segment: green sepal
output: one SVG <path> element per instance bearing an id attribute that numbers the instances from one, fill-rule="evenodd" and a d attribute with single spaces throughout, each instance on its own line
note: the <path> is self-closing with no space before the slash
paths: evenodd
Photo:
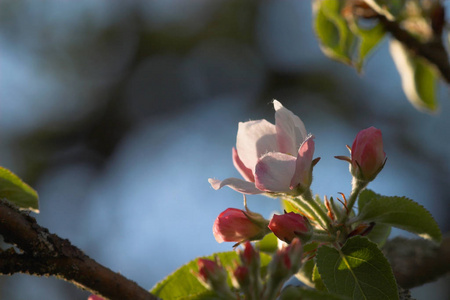
<path id="1" fill-rule="evenodd" d="M 12 203 L 22 210 L 29 210 L 39 214 L 39 208 L 38 195 L 36 191 L 28 185 L 22 181 L 19 177 L 6 168 L 0 167 L 0 198 L 5 199 Z"/>

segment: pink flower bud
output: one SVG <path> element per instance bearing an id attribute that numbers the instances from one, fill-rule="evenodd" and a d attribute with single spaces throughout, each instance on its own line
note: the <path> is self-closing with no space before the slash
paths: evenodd
<path id="1" fill-rule="evenodd" d="M 274 215 L 271 220 L 268 226 L 271 231 L 281 240 L 290 243 L 295 237 L 299 237 L 305 240 L 305 241 L 309 239 L 311 235 L 311 227 L 308 220 L 302 215 L 291 212 L 280 215 Z"/>
<path id="2" fill-rule="evenodd" d="M 217 242 L 235 242 L 239 243 L 245 241 L 259 239 L 263 237 L 267 232 L 267 221 L 259 214 L 253 212 L 240 210 L 233 208 L 228 208 L 219 215 L 215 221 L 213 227 L 213 233 Z"/>
<path id="3" fill-rule="evenodd" d="M 91 294 L 88 298 L 88 300 L 103 300 L 105 299 L 97 295 L 92 294 L 92 296 Z"/>
<path id="4" fill-rule="evenodd" d="M 207 289 L 215 291 L 221 299 L 229 299 L 233 294 L 230 289 L 227 283 L 227 278 L 228 276 L 226 271 L 220 264 L 218 260 L 217 256 L 215 256 L 214 261 L 209 259 L 199 258 L 197 261 L 199 271 L 196 273 L 195 271 L 191 271 L 198 279 Z"/>
<path id="5" fill-rule="evenodd" d="M 359 131 L 351 147 L 351 173 L 358 179 L 366 181 L 372 181 L 381 170 L 383 167 L 386 160 L 386 156 L 383 147 L 382 134 L 380 130 L 373 127 L 372 127 Z"/>
<path id="6" fill-rule="evenodd" d="M 202 281 L 207 282 L 211 279 L 211 277 L 218 273 L 220 271 L 221 267 L 214 261 L 206 259 L 200 258 L 199 258 L 197 262 L 199 270 L 198 276 Z"/>
<path id="7" fill-rule="evenodd" d="M 239 252 L 239 255 L 242 263 L 247 266 L 251 265 L 253 262 L 258 261 L 259 261 L 259 253 L 253 248 L 252 244 L 248 241 L 244 244 L 244 250 Z"/>
<path id="8" fill-rule="evenodd" d="M 249 286 L 250 282 L 250 276 L 248 267 L 244 266 L 237 266 L 233 273 L 234 278 L 239 288 L 245 288 Z"/>

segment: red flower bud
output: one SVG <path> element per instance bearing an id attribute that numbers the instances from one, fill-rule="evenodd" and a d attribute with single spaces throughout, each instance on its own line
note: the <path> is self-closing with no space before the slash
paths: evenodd
<path id="1" fill-rule="evenodd" d="M 196 273 L 195 271 L 191 271 L 197 278 L 207 289 L 215 291 L 221 299 L 229 299 L 233 294 L 230 289 L 227 283 L 227 273 L 225 269 L 221 266 L 218 260 L 217 256 L 214 256 L 214 261 L 209 259 L 199 258 L 197 261 L 199 271 Z"/>
<path id="2" fill-rule="evenodd" d="M 249 286 L 250 282 L 250 276 L 248 267 L 244 266 L 237 266 L 235 270 L 233 271 L 233 275 L 237 283 L 240 288 L 245 288 Z"/>
<path id="3" fill-rule="evenodd" d="M 360 131 L 356 137 L 351 148 L 351 173 L 360 180 L 369 181 L 373 180 L 383 167 L 386 160 L 386 156 L 383 147 L 382 134 L 380 130 L 373 127 Z"/>
<path id="4" fill-rule="evenodd" d="M 252 244 L 248 241 L 244 244 L 244 250 L 239 252 L 242 264 L 248 266 L 252 264 L 255 260 L 258 260 L 259 262 L 259 253 L 253 248 Z"/>
<path id="5" fill-rule="evenodd" d="M 219 215 L 215 221 L 213 227 L 213 233 L 217 242 L 235 242 L 239 243 L 245 241 L 259 239 L 263 237 L 267 232 L 267 221 L 259 214 L 248 211 L 245 211 L 233 208 L 228 208 Z"/>
<path id="6" fill-rule="evenodd" d="M 198 274 L 200 279 L 206 282 L 215 274 L 216 274 L 220 271 L 221 267 L 214 261 L 206 259 L 200 258 L 199 258 L 197 262 L 199 270 Z"/>
<path id="7" fill-rule="evenodd" d="M 291 212 L 280 215 L 274 215 L 271 220 L 268 226 L 271 231 L 281 240 L 290 243 L 295 237 L 299 237 L 305 240 L 309 239 L 311 235 L 311 227 L 307 218 L 299 214 Z"/>
<path id="8" fill-rule="evenodd" d="M 88 300 L 105 300 L 105 299 L 97 295 L 92 294 L 92 296 L 91 294 L 88 298 Z"/>

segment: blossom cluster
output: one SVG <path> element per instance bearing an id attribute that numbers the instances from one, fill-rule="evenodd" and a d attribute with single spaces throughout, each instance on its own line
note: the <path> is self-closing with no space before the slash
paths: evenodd
<path id="1" fill-rule="evenodd" d="M 295 210 L 281 215 L 274 214 L 270 220 L 266 220 L 261 214 L 250 211 L 245 204 L 245 209 L 229 208 L 222 212 L 215 221 L 213 227 L 214 236 L 218 242 L 234 242 L 238 244 L 247 241 L 259 240 L 272 231 L 282 241 L 289 243 L 297 236 L 303 243 L 315 238 L 313 232 L 315 228 L 322 229 L 329 228 L 336 219 L 342 212 L 331 206 L 329 200 L 325 198 L 325 211 L 313 198 L 310 190 L 313 168 L 321 158 L 313 158 L 315 149 L 314 135 L 308 134 L 301 119 L 286 108 L 278 101 L 274 99 L 275 119 L 275 125 L 265 120 L 258 120 L 239 123 L 236 145 L 232 150 L 232 159 L 235 167 L 244 179 L 228 178 L 224 180 L 209 179 L 209 183 L 216 190 L 227 186 L 243 194 L 263 194 L 273 197 L 278 197 L 294 204 Z M 349 162 L 350 170 L 356 184 L 364 186 L 375 178 L 385 164 L 386 156 L 383 150 L 382 134 L 379 129 L 371 127 L 358 133 L 350 149 L 347 145 L 352 157 L 340 156 L 335 157 Z M 349 207 L 344 204 L 348 214 L 353 204 Z"/>
<path id="2" fill-rule="evenodd" d="M 228 208 L 217 217 L 213 226 L 213 233 L 217 242 L 234 242 L 236 246 L 243 243 L 245 249 L 239 253 L 240 262 L 226 272 L 218 260 L 199 259 L 197 278 L 206 286 L 224 299 L 241 299 L 242 294 L 247 299 L 276 299 L 284 283 L 289 277 L 298 272 L 304 262 L 314 257 L 317 245 L 303 253 L 303 246 L 313 241 L 315 245 L 324 244 L 341 245 L 349 238 L 356 235 L 368 235 L 375 223 L 354 223 L 348 218 L 353 215 L 353 206 L 359 193 L 374 179 L 384 166 L 386 158 L 383 148 L 381 131 L 373 127 L 360 131 L 357 135 L 350 149 L 350 156 L 336 156 L 337 159 L 347 161 L 353 178 L 353 188 L 348 200 L 342 193 L 341 207 L 332 199 L 325 197 L 323 204 L 318 197 L 314 197 L 310 189 L 313 170 L 320 158 L 314 158 L 314 135 L 308 134 L 301 119 L 286 108 L 278 101 L 274 100 L 275 118 L 275 125 L 265 120 L 248 121 L 239 123 L 236 145 L 232 150 L 233 164 L 243 179 L 231 178 L 220 180 L 210 178 L 209 182 L 213 188 L 217 190 L 227 186 L 244 195 L 244 209 Z M 275 214 L 268 220 L 258 213 L 251 211 L 247 206 L 246 198 L 247 194 L 261 194 L 274 198 L 281 198 L 286 209 L 283 214 Z M 272 232 L 277 237 L 279 250 L 272 256 L 265 279 L 261 277 L 259 254 L 249 241 L 259 241 Z M 232 279 L 235 291 L 226 284 L 228 272 Z"/>

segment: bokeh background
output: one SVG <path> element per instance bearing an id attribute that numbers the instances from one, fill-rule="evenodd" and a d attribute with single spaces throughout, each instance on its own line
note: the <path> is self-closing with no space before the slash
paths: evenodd
<path id="1" fill-rule="evenodd" d="M 382 194 L 409 196 L 429 209 L 445 233 L 449 231 L 450 171 L 450 101 L 447 86 L 439 88 L 441 111 L 434 116 L 418 112 L 409 104 L 401 89 L 400 78 L 389 55 L 387 40 L 369 60 L 363 74 L 323 56 L 313 32 L 310 1 L 288 0 L 242 1 L 238 0 L 66 1 L 0 0 L 0 164 L 19 175 L 39 192 L 41 213 L 35 216 L 39 223 L 61 236 L 69 239 L 96 260 L 134 280 L 147 289 L 183 264 L 196 257 L 231 249 L 231 243 L 217 244 L 211 230 L 215 217 L 228 207 L 242 208 L 242 196 L 230 189 L 214 191 L 206 181 L 210 177 L 221 179 L 238 175 L 231 162 L 231 148 L 235 145 L 237 122 L 264 118 L 274 123 L 272 99 L 277 99 L 303 119 L 308 131 L 316 135 L 316 156 L 323 157 L 314 170 L 313 193 L 337 197 L 338 192 L 350 193 L 350 178 L 347 164 L 332 157 L 347 154 L 346 144 L 351 144 L 357 132 L 372 125 L 382 129 L 388 159 L 386 167 L 369 187 Z M 52 278 L 39 278 L 20 274 L 0 279 L 0 299 L 86 299 L 89 294 L 65 282 Z M 413 290 L 413 295 L 420 299 L 445 299 L 449 294 L 449 275 L 439 281 Z M 281 208 L 277 200 L 251 195 L 248 200 L 249 208 L 268 217 Z M 396 230 L 394 235 L 407 235 Z"/>

